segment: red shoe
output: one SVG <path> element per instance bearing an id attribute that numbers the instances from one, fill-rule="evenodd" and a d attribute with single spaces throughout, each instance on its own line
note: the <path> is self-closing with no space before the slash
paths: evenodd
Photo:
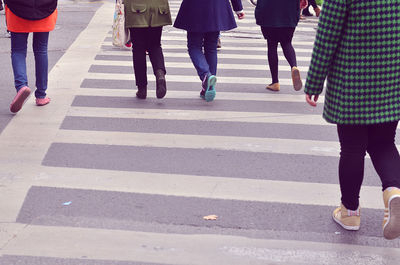
<path id="1" fill-rule="evenodd" d="M 43 106 L 49 104 L 51 100 L 49 99 L 51 98 L 46 97 L 44 98 L 36 98 L 36 105 L 39 106 Z"/>
<path id="2" fill-rule="evenodd" d="M 30 88 L 26 86 L 25 86 L 20 89 L 10 105 L 10 111 L 13 113 L 17 113 L 22 107 L 26 99 L 27 99 L 31 92 Z"/>

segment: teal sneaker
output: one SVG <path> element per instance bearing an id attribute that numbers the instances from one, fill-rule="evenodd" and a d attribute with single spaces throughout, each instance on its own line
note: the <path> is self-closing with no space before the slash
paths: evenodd
<path id="1" fill-rule="evenodd" d="M 201 92 L 200 93 L 200 97 L 204 99 L 208 102 L 209 102 L 213 101 L 216 95 L 216 92 L 215 87 L 217 79 L 216 76 L 212 75 L 206 75 L 203 80 L 202 84 L 203 88 Z"/>

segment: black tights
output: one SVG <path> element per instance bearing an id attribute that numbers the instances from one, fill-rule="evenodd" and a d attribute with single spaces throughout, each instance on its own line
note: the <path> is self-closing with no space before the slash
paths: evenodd
<path id="1" fill-rule="evenodd" d="M 347 209 L 356 210 L 359 205 L 359 196 L 364 174 L 364 159 L 367 151 L 370 156 L 375 169 L 381 179 L 383 190 L 389 187 L 400 187 L 400 157 L 395 144 L 395 135 L 398 122 L 385 123 L 370 125 L 337 125 L 338 132 L 341 148 L 339 167 L 339 179 L 342 197 L 341 201 Z"/>
<path id="2" fill-rule="evenodd" d="M 295 28 L 279 28 L 261 27 L 261 29 L 265 39 L 267 39 L 268 53 L 268 61 L 271 73 L 272 79 L 272 83 L 279 83 L 278 74 L 278 65 L 279 63 L 277 47 L 278 49 L 278 43 L 280 43 L 285 57 L 289 64 L 291 68 L 298 65 L 297 63 L 295 51 L 292 45 L 292 39 Z"/>

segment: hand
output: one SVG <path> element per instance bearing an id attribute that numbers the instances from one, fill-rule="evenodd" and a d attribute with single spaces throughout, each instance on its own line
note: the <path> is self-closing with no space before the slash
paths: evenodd
<path id="1" fill-rule="evenodd" d="M 319 95 L 310 95 L 306 94 L 306 101 L 310 106 L 315 107 L 317 106 L 317 102 Z"/>
<path id="2" fill-rule="evenodd" d="M 238 20 L 239 19 L 243 19 L 245 17 L 245 13 L 243 12 L 239 12 L 241 13 L 237 13 Z"/>

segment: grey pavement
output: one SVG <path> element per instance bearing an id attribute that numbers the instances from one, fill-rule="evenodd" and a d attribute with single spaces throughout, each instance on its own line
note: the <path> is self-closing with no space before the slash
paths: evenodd
<path id="1" fill-rule="evenodd" d="M 90 0 L 86 1 L 76 0 L 59 0 L 59 10 L 57 24 L 55 30 L 50 33 L 48 52 L 49 52 L 49 71 L 50 71 L 80 33 L 88 24 L 97 8 L 101 5 L 102 1 L 98 0 Z M 9 111 L 9 105 L 15 95 L 14 83 L 11 64 L 10 51 L 10 38 L 7 37 L 5 23 L 5 11 L 0 11 L 0 69 L 1 77 L 0 88 L 2 92 L 2 96 L 0 99 L 0 134 L 13 116 Z M 27 69 L 29 84 L 33 85 L 35 81 L 34 78 L 34 60 L 31 45 L 31 35 L 28 44 Z"/>
<path id="2" fill-rule="evenodd" d="M 60 1 L 60 18 L 57 28 L 52 34 L 50 53 L 51 63 L 49 96 L 53 99 L 47 107 L 37 108 L 30 99 L 16 116 L 8 113 L 8 104 L 13 95 L 9 51 L 1 51 L 1 87 L 7 94 L 0 101 L 1 130 L 0 139 L 0 264 L 59 265 L 180 265 L 335 264 L 360 264 L 365 265 L 396 264 L 400 262 L 399 240 L 387 241 L 382 236 L 383 203 L 379 179 L 368 157 L 366 161 L 364 185 L 361 192 L 362 224 L 358 232 L 345 231 L 332 220 L 331 213 L 340 200 L 337 172 L 339 151 L 335 127 L 322 120 L 322 102 L 314 109 L 305 104 L 303 91 L 293 91 L 288 66 L 280 51 L 280 68 L 281 92 L 269 92 L 264 87 L 271 81 L 266 56 L 266 43 L 254 21 L 252 6 L 244 0 L 246 16 L 237 29 L 222 33 L 222 47 L 220 51 L 216 101 L 207 103 L 199 98 L 200 82 L 187 54 L 185 33 L 170 26 L 164 28 L 163 42 L 167 71 L 167 97 L 161 100 L 155 98 L 154 78 L 150 74 L 147 100 L 136 100 L 131 51 L 111 46 L 111 24 L 115 4 L 111 1 Z M 295 34 L 294 43 L 304 81 L 308 67 L 318 20 L 314 17 L 300 22 Z M 170 0 L 171 11 L 175 17 L 181 0 Z M 9 39 L 0 38 L 1 46 L 9 49 Z M 205 220 L 208 215 L 217 215 L 216 220 Z"/>

